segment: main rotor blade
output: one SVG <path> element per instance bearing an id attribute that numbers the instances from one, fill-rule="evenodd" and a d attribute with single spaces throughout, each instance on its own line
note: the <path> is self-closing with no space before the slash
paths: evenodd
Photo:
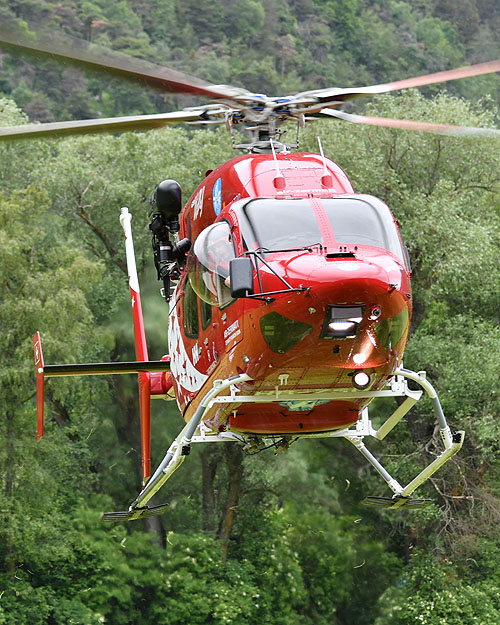
<path id="1" fill-rule="evenodd" d="M 160 128 L 169 124 L 188 122 L 206 122 L 208 117 L 203 109 L 190 111 L 190 110 L 151 115 L 122 117 L 35 124 L 7 127 L 0 127 L 0 141 L 4 140 L 24 138 L 43 138 L 51 136 L 59 136 L 89 134 L 104 132 L 115 132 L 145 130 Z"/>
<path id="2" fill-rule="evenodd" d="M 312 113 L 320 110 L 320 106 L 338 106 L 344 102 L 358 97 L 376 95 L 393 91 L 455 80 L 492 73 L 500 72 L 500 60 L 496 60 L 464 67 L 392 82 L 364 87 L 339 89 L 335 88 L 304 92 L 293 96 L 295 102 L 304 102 L 304 109 L 298 112 L 307 112 Z"/>
<path id="3" fill-rule="evenodd" d="M 333 110 L 325 108 L 320 111 L 320 115 L 341 119 L 350 122 L 369 125 L 430 133 L 450 136 L 492 137 L 500 137 L 500 129 L 457 126 L 453 125 L 397 119 L 375 117 L 350 114 L 343 111 Z"/>
<path id="4" fill-rule="evenodd" d="M 496 60 L 451 70 L 447 70 L 435 73 L 417 77 L 405 79 L 380 85 L 374 87 L 379 89 L 378 93 L 383 93 L 403 89 L 450 81 L 492 73 L 500 71 L 500 60 Z"/>
<path id="5" fill-rule="evenodd" d="M 172 69 L 161 66 L 72 37 L 55 32 L 45 33 L 34 33 L 20 29 L 18 25 L 11 21 L 1 21 L 0 26 L 0 42 L 19 49 L 40 53 L 64 60 L 78 63 L 93 69 L 104 70 L 127 78 L 144 82 L 154 87 L 171 92 L 193 94 L 218 99 L 223 98 L 238 102 L 258 100 L 248 91 L 234 87 L 222 85 L 215 85 Z"/>

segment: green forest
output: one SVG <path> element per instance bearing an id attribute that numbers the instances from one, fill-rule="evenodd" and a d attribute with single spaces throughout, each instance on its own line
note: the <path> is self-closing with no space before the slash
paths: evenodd
<path id="1" fill-rule="evenodd" d="M 404 366 L 428 372 L 452 429 L 466 431 L 463 450 L 416 492 L 434 502 L 422 510 L 380 511 L 360 505 L 366 495 L 388 495 L 386 486 L 352 446 L 341 440 L 300 440 L 284 454 L 245 455 L 237 444 L 198 446 L 156 499 L 170 504 L 165 515 L 126 524 L 101 524 L 101 512 L 125 509 L 140 487 L 140 430 L 136 377 L 106 376 L 49 380 L 46 385 L 46 432 L 36 441 L 36 387 L 31 336 L 41 331 L 46 363 L 127 361 L 135 359 L 120 206 L 130 207 L 150 357 L 158 360 L 167 350 L 168 309 L 158 292 L 148 227 L 149 198 L 161 179 L 179 180 L 187 200 L 207 171 L 236 155 L 226 129 L 206 130 L 178 127 L 148 132 L 0 143 L 0 625 L 157 625 L 500 625 L 500 325 L 500 148 L 498 139 L 447 137 L 316 120 L 303 129 L 301 150 L 317 152 L 319 135 L 326 155 L 345 169 L 356 191 L 381 197 L 393 211 L 412 260 L 415 309 Z M 29 28 L 49 28 L 206 79 L 276 96 L 316 87 L 369 85 L 500 58 L 500 5 L 493 0 L 213 0 L 208 4 L 187 0 L 72 0 L 56 3 L 34 0 L 0 0 L 0 19 L 18 18 Z M 173 111 L 193 102 L 189 97 L 158 92 L 61 63 L 0 49 L 0 125 Z M 374 98 L 360 110 L 383 117 L 500 128 L 498 74 Z M 431 403 L 424 399 L 374 452 L 401 481 L 408 481 L 440 452 Z M 156 465 L 183 424 L 174 402 L 153 402 L 152 464 Z"/>

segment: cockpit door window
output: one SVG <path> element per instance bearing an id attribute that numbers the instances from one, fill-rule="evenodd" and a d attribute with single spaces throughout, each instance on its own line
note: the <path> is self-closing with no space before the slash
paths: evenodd
<path id="1" fill-rule="evenodd" d="M 223 308 L 234 301 L 230 293 L 229 280 L 229 261 L 235 258 L 235 254 L 230 227 L 227 222 L 218 222 L 208 227 L 199 234 L 194 244 L 189 261 L 190 273 L 189 271 L 191 285 L 202 302 L 209 305 Z"/>
<path id="2" fill-rule="evenodd" d="M 186 336 L 194 339 L 199 337 L 199 321 L 197 301 L 195 292 L 192 287 L 191 275 L 187 275 L 184 284 L 183 309 L 183 323 Z"/>

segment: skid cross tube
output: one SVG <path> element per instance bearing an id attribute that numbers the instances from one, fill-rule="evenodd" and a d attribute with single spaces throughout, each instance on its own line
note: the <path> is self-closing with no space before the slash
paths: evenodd
<path id="1" fill-rule="evenodd" d="M 344 438 L 353 444 L 356 448 L 381 476 L 399 499 L 408 497 L 454 455 L 460 450 L 464 439 L 464 431 L 452 432 L 446 420 L 435 389 L 425 376 L 425 371 L 416 372 L 400 367 L 394 371 L 394 377 L 389 380 L 389 390 L 372 390 L 341 389 L 304 393 L 290 392 L 277 385 L 274 392 L 260 395 L 245 396 L 239 394 L 239 390 L 233 385 L 230 395 L 214 396 L 210 401 L 210 405 L 219 404 L 266 403 L 300 400 L 340 400 L 360 398 L 372 399 L 378 397 L 405 397 L 404 401 L 379 428 L 375 430 L 368 415 L 368 408 L 363 409 L 354 428 L 347 428 L 326 432 L 297 433 L 293 435 L 298 438 L 314 438 L 327 437 Z M 425 392 L 431 400 L 445 450 L 407 485 L 403 486 L 395 479 L 366 447 L 363 440 L 368 435 L 382 441 L 420 399 Z M 408 389 L 407 379 L 411 379 L 421 386 L 421 390 Z M 218 436 L 206 436 L 198 442 L 208 440 L 224 440 Z M 402 503 L 398 499 L 392 507 L 402 507 Z M 253 435 L 265 440 L 269 435 Z"/>

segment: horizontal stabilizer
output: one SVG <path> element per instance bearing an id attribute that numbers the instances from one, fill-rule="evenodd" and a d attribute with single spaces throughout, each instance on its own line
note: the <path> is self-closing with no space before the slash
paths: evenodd
<path id="1" fill-rule="evenodd" d="M 432 499 L 420 499 L 395 495 L 392 497 L 385 497 L 369 496 L 364 499 L 362 503 L 364 505 L 381 508 L 391 509 L 408 508 L 416 509 L 423 508 L 432 503 Z"/>
<path id="2" fill-rule="evenodd" d="M 166 510 L 169 504 L 163 504 L 149 507 L 147 506 L 124 511 L 110 512 L 103 513 L 100 521 L 107 522 L 115 522 L 135 520 L 153 516 L 162 515 Z"/>

